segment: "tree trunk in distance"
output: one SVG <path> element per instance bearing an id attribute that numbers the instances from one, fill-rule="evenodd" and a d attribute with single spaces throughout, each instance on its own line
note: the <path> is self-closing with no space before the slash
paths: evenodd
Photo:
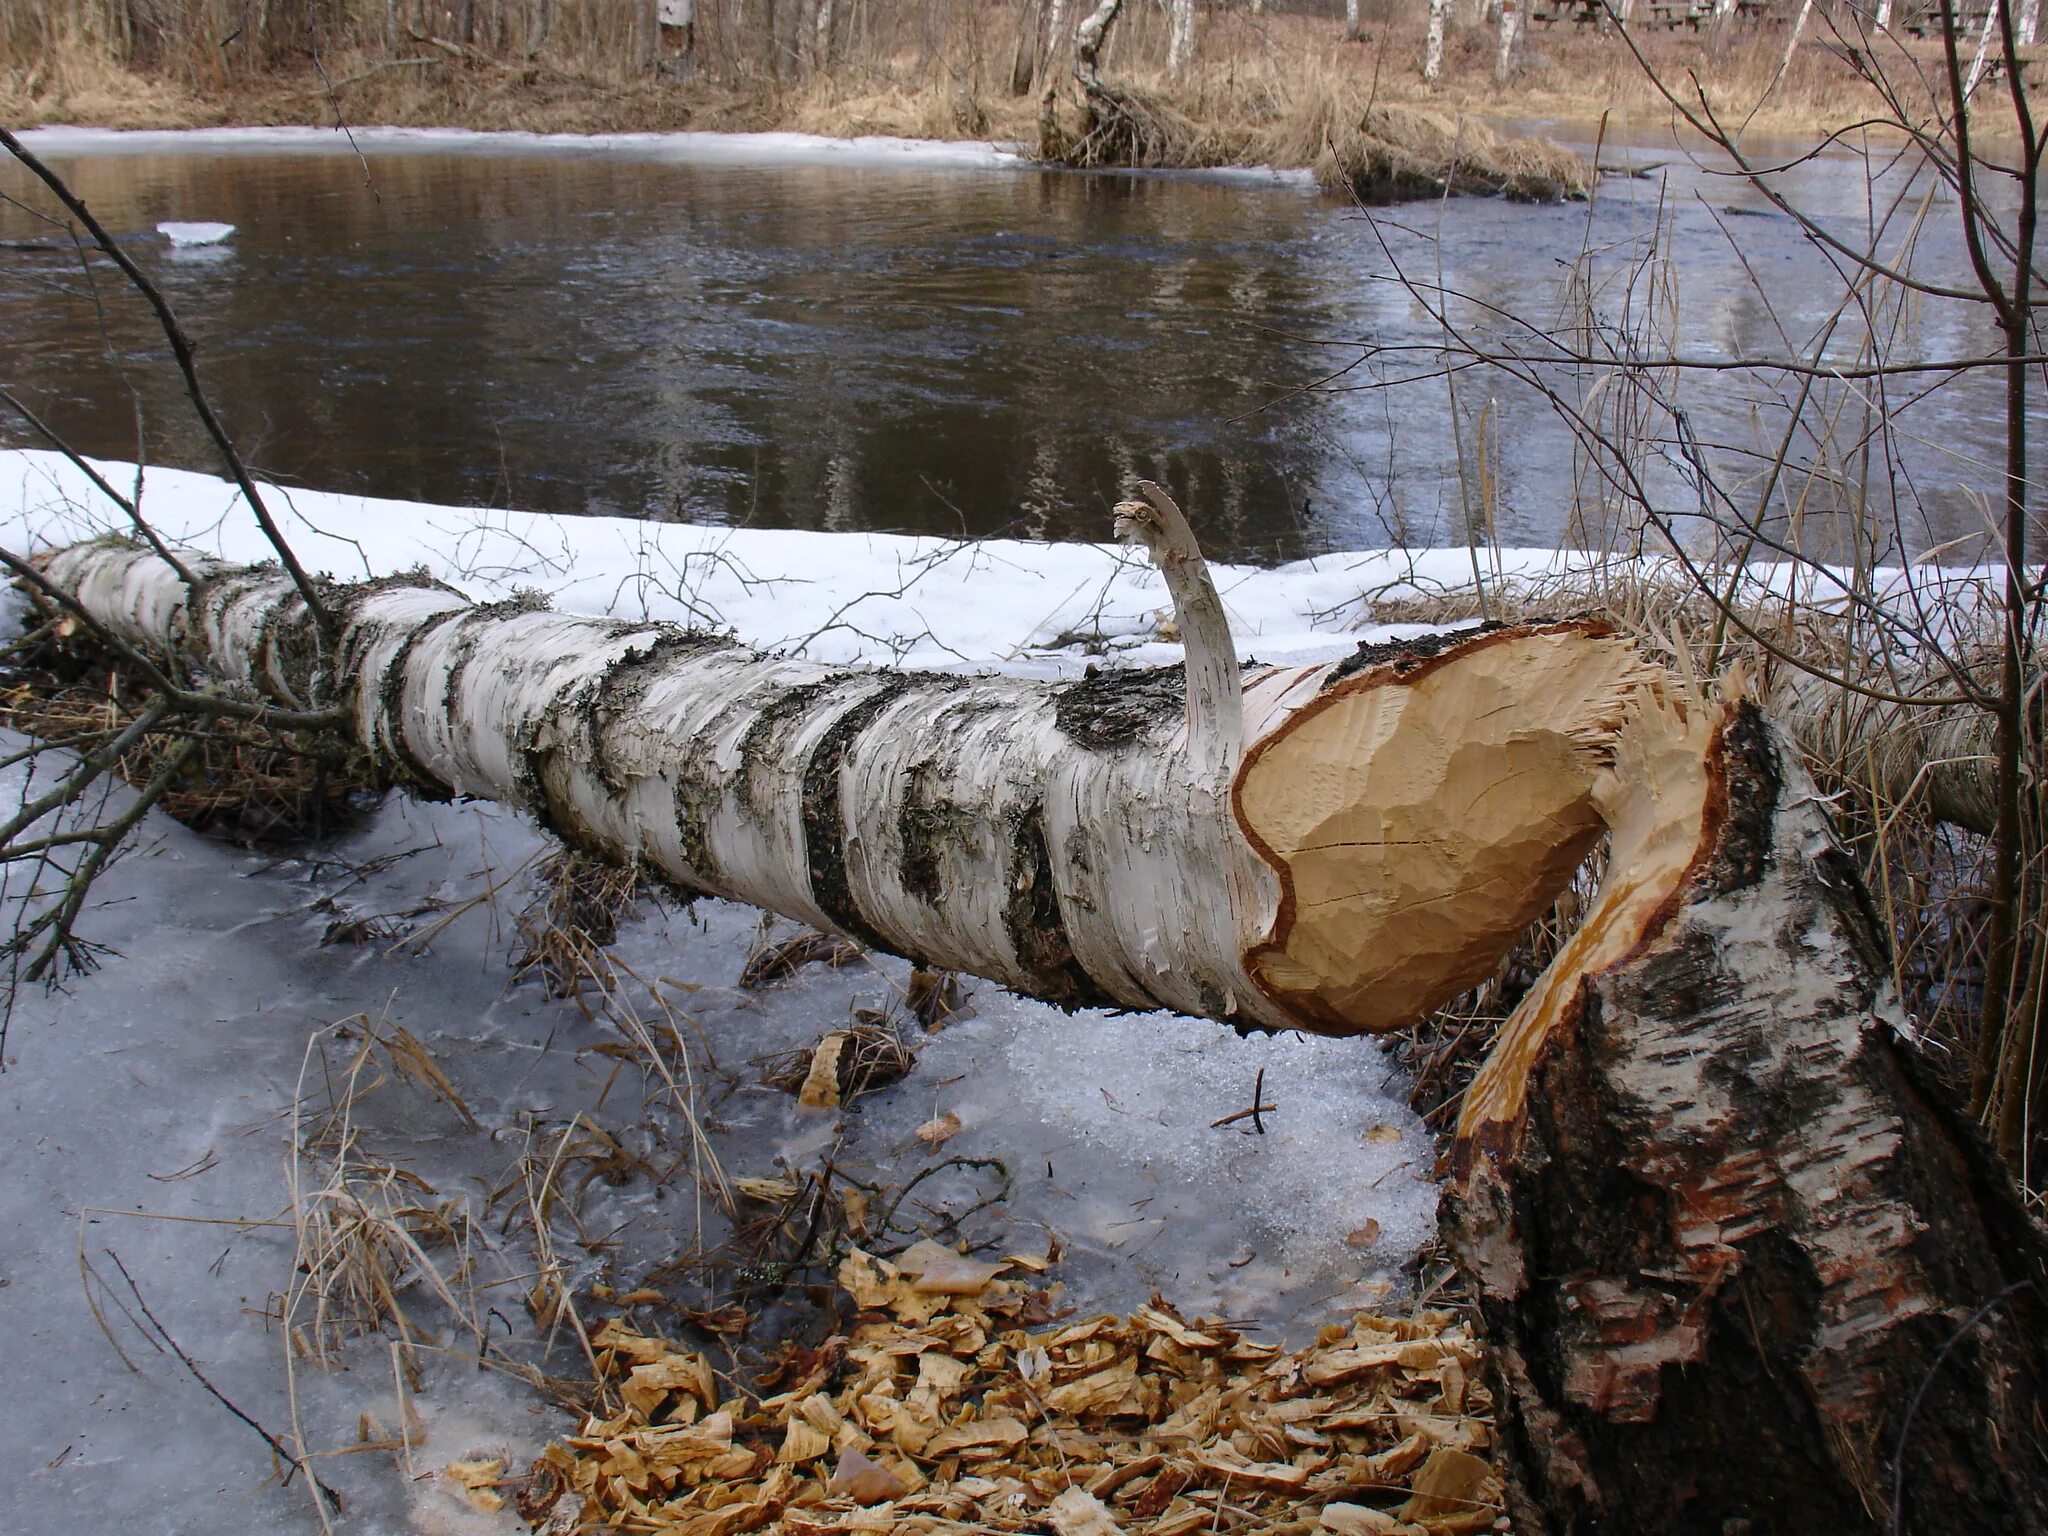
<path id="1" fill-rule="evenodd" d="M 1359 40 L 1362 35 L 1360 8 L 1360 0 L 1345 0 L 1346 19 L 1345 38 L 1351 41 Z"/>
<path id="2" fill-rule="evenodd" d="M 1195 13 L 1194 0 L 1169 0 L 1170 31 L 1169 40 L 1169 73 L 1175 78 L 1183 78 L 1192 60 L 1195 38 Z"/>
<path id="3" fill-rule="evenodd" d="M 1511 79 L 1516 69 L 1524 4 L 1527 0 L 1501 0 L 1495 73 L 1497 84 L 1505 84 Z"/>
<path id="4" fill-rule="evenodd" d="M 1423 77 L 1426 82 L 1434 84 L 1441 75 L 1445 34 L 1453 0 L 1429 0 L 1429 9 Z"/>

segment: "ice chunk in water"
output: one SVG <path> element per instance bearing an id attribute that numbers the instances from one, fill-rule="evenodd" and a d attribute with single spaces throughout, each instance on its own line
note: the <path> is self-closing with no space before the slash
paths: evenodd
<path id="1" fill-rule="evenodd" d="M 167 238 L 173 247 L 209 246 L 221 243 L 235 232 L 236 226 L 230 223 L 165 221 L 156 226 L 158 232 Z"/>

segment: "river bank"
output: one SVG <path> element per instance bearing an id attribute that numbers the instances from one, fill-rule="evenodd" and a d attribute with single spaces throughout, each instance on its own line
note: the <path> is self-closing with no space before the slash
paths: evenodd
<path id="1" fill-rule="evenodd" d="M 68 27 L 18 40 L 0 74 L 0 117 L 16 126 L 60 123 L 120 128 L 379 125 L 579 133 L 690 129 L 1038 142 L 1045 81 L 1072 95 L 1067 49 L 1052 49 L 1039 61 L 1023 49 L 1017 14 L 1003 7 L 935 20 L 923 33 L 868 32 L 819 57 L 760 58 L 708 31 L 685 54 L 680 42 L 495 49 L 420 32 L 387 38 L 349 37 L 278 49 L 257 68 L 159 47 L 151 60 Z M 1826 26 L 1812 27 L 1788 54 L 1789 28 L 1768 21 L 1639 33 L 1633 42 L 1564 20 L 1530 29 L 1508 82 L 1496 83 L 1497 37 L 1492 26 L 1453 27 L 1436 83 L 1422 79 L 1425 38 L 1421 11 L 1373 20 L 1357 36 L 1338 18 L 1229 12 L 1206 18 L 1193 63 L 1177 78 L 1166 71 L 1160 18 L 1134 13 L 1105 49 L 1104 73 L 1172 113 L 1186 135 L 1186 158 L 1213 164 L 1312 165 L 1332 126 L 1375 109 L 1416 108 L 1449 120 L 1564 123 L 1569 136 L 1591 138 L 1604 116 L 1611 132 L 1639 135 L 1666 126 L 1671 114 L 1656 78 L 1685 85 L 1692 74 L 1715 105 L 1763 133 L 1814 137 L 1872 117 L 1877 99 Z M 1903 66 L 1934 45 L 1903 37 L 1891 49 Z M 2009 108 L 2002 91 L 1987 118 Z"/>

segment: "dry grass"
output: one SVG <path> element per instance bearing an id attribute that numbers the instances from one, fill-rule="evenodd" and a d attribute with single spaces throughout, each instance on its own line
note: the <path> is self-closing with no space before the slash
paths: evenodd
<path id="1" fill-rule="evenodd" d="M 829 64 L 806 59 L 790 39 L 722 30 L 718 7 L 703 7 L 695 68 L 686 80 L 654 66 L 651 41 L 586 1 L 562 0 L 563 16 L 591 14 L 583 26 L 562 25 L 537 49 L 516 27 L 482 28 L 471 46 L 385 33 L 383 5 L 337 4 L 322 11 L 357 19 L 319 32 L 319 67 L 300 33 L 224 67 L 212 47 L 123 45 L 110 27 L 74 19 L 110 7 L 15 0 L 0 5 L 0 117 L 16 125 L 64 121 L 123 127 L 168 127 L 353 123 L 573 132 L 699 128 L 1036 140 L 1039 86 L 1013 91 L 1018 12 L 1006 6 L 939 8 L 874 0 L 841 35 Z M 1205 15 L 1195 66 L 1178 81 L 1164 72 L 1165 22 L 1149 8 L 1130 8 L 1105 54 L 1104 76 L 1141 111 L 1135 159 L 1154 165 L 1311 164 L 1333 143 L 1343 165 L 1348 141 L 1377 111 L 1420 110 L 1432 126 L 1514 118 L 1591 122 L 1612 113 L 1611 133 L 1662 128 L 1670 111 L 1624 42 L 1565 24 L 1531 32 L 1521 70 L 1505 88 L 1494 85 L 1491 30 L 1454 29 L 1438 85 L 1421 81 L 1421 8 L 1371 23 L 1364 41 L 1346 42 L 1339 19 L 1231 11 Z M 1762 132 L 1807 134 L 1867 117 L 1873 98 L 1818 23 L 1775 86 L 1786 34 L 1781 24 L 1741 24 L 1719 32 L 1646 32 L 1638 39 L 1650 63 L 1674 81 L 1692 74 L 1720 108 Z M 1078 133 L 1076 96 L 1061 64 L 1067 132 Z M 187 0 L 185 10 L 221 9 L 227 0 Z M 1368 134 L 1414 148 L 1407 132 Z M 1383 125 L 1416 129 L 1418 119 L 1387 117 Z M 2002 92 L 1985 117 L 2005 111 Z"/>
<path id="2" fill-rule="evenodd" d="M 320 838 L 348 827 L 375 787 L 366 760 L 338 740 L 270 729 L 245 721 L 224 718 L 144 733 L 116 762 L 115 773 L 137 789 L 151 782 L 170 756 L 190 740 L 198 747 L 160 803 L 162 810 L 187 826 L 245 844 L 274 844 Z M 48 743 L 85 752 L 131 727 L 149 706 L 154 695 L 124 662 L 53 640 L 32 646 L 12 657 L 0 693 L 0 724 Z"/>

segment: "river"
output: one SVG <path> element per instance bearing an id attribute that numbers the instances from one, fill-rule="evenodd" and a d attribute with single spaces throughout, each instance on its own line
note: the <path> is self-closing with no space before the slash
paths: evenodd
<path id="1" fill-rule="evenodd" d="M 1552 406 L 1523 384 L 1486 368 L 1456 374 L 1457 409 L 1425 352 L 1441 335 L 1417 282 L 1455 289 L 1454 321 L 1508 343 L 1507 313 L 1566 335 L 1578 312 L 1562 283 L 1581 251 L 1594 251 L 1595 317 L 1657 352 L 1659 332 L 1703 359 L 1799 354 L 1840 304 L 1844 286 L 1825 255 L 1754 189 L 1652 143 L 1606 148 L 1603 159 L 1668 162 L 1649 177 L 1607 177 L 1592 208 L 1462 198 L 1366 215 L 1292 177 L 1045 173 L 1013 164 L 705 155 L 683 138 L 553 142 L 378 134 L 307 139 L 56 136 L 45 151 L 111 228 L 144 235 L 166 218 L 234 223 L 226 244 L 177 251 L 154 239 L 136 245 L 195 337 L 211 394 L 256 466 L 283 482 L 427 501 L 768 526 L 1099 540 L 1124 482 L 1148 473 L 1181 491 L 1212 554 L 1261 562 L 1395 543 L 1560 544 L 1608 536 L 1612 501 Z M 214 468 L 145 311 L 12 200 L 0 220 L 0 377 L 90 454 Z M 2001 449 L 1996 380 L 1964 380 L 1921 398 L 1924 377 L 1820 389 L 1773 492 L 1772 517 L 1806 541 L 1856 496 L 1843 482 L 1869 473 L 1913 549 L 1977 534 Z M 1686 423 L 1739 508 L 1760 499 L 1785 421 L 1785 399 L 1747 374 L 1688 375 Z M 1894 359 L 1986 353 L 1997 344 L 1987 319 L 1958 303 L 1923 301 L 1890 344 Z M 1847 234 L 1861 227 L 1867 200 L 1861 163 L 1840 154 L 1807 161 L 1780 178 L 1788 193 Z M 1683 515 L 1700 496 L 1659 419 L 1634 458 L 1662 509 Z M 1938 198 L 1918 253 L 1922 270 L 1955 280 L 1966 268 Z M 1631 398 L 1595 374 L 1545 376 L 1599 415 Z M 1626 276 L 1654 231 L 1671 259 L 1651 278 Z M 1887 414 L 1896 461 L 1855 451 Z M 1861 319 L 1851 312 L 1825 356 L 1853 360 Z M 36 203 L 23 172 L 7 166 L 0 190 Z M 0 442 L 37 441 L 10 419 Z"/>

